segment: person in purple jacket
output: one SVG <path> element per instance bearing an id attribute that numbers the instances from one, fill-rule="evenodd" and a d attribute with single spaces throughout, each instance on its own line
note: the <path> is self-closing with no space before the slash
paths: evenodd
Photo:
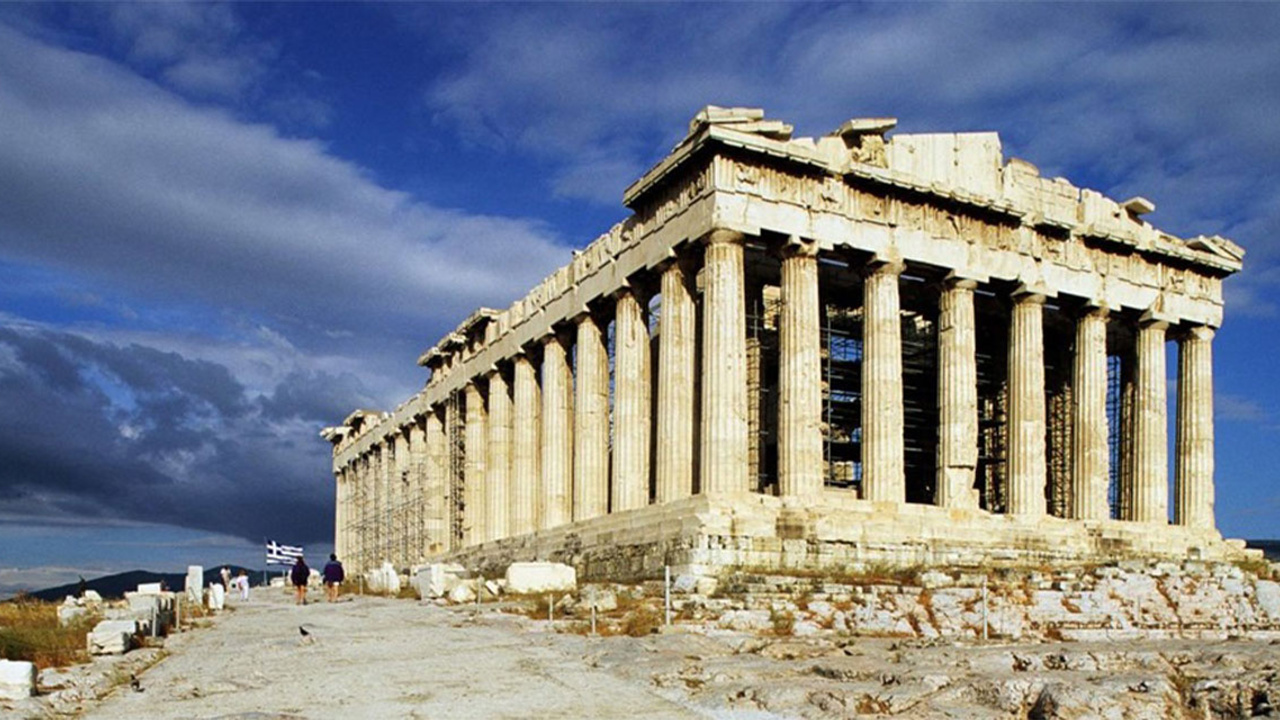
<path id="1" fill-rule="evenodd" d="M 326 587 L 326 594 L 329 602 L 336 602 L 338 598 L 340 586 L 345 578 L 344 570 L 342 565 L 337 559 L 335 554 L 331 554 L 329 561 L 323 568 L 323 580 Z"/>

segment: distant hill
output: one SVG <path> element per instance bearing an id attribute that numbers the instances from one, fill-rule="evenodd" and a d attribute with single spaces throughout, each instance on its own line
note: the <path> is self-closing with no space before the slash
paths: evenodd
<path id="1" fill-rule="evenodd" d="M 101 577 L 85 581 L 86 588 L 96 591 L 104 598 L 122 598 L 125 591 L 135 591 L 139 584 L 163 582 L 169 590 L 182 590 L 185 586 L 186 573 L 159 573 L 143 570 L 133 570 L 126 572 Z M 61 602 L 67 595 L 79 595 L 79 582 L 63 585 L 27 593 L 29 597 L 48 601 Z M 262 571 L 230 565 L 232 576 L 238 575 L 241 570 L 245 570 L 255 585 L 261 583 L 263 575 Z M 204 575 L 205 586 L 219 578 L 222 565 L 206 568 Z"/>
<path id="2" fill-rule="evenodd" d="M 1270 539 L 1266 540 L 1246 540 L 1247 547 L 1261 549 L 1268 560 L 1274 562 L 1280 562 L 1280 539 Z"/>

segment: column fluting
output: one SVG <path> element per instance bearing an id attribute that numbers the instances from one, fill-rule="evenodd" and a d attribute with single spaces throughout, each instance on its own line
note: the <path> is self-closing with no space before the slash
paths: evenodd
<path id="1" fill-rule="evenodd" d="M 715 229 L 705 238 L 703 333 L 700 475 L 703 493 L 730 493 L 748 491 L 747 414 L 744 252 L 744 236 L 736 231 Z"/>
<path id="2" fill-rule="evenodd" d="M 782 496 L 812 497 L 821 493 L 823 485 L 822 382 L 821 349 L 821 307 L 819 299 L 818 249 L 816 243 L 793 238 L 782 250 L 781 273 L 781 302 L 779 322 L 778 389 L 778 437 L 777 441 L 779 492 Z"/>
<path id="3" fill-rule="evenodd" d="M 973 491 L 978 449 L 978 409 L 974 291 L 978 284 L 976 280 L 952 277 L 945 281 L 939 300 L 938 341 L 938 386 L 939 420 L 935 504 L 941 507 L 977 508 L 977 497 Z"/>
<path id="4" fill-rule="evenodd" d="M 546 529 L 569 523 L 573 518 L 573 497 L 572 490 L 574 445 L 573 432 L 573 379 L 564 342 L 558 335 L 552 334 L 543 339 L 542 386 L 542 437 L 541 454 L 542 488 L 540 499 L 539 528 Z"/>
<path id="5" fill-rule="evenodd" d="M 1168 521 L 1168 432 L 1165 346 L 1168 323 L 1160 321 L 1142 323 L 1137 331 L 1134 453 L 1133 521 L 1166 525 Z"/>
<path id="6" fill-rule="evenodd" d="M 668 263 L 661 275 L 661 312 L 659 317 L 657 406 L 656 431 L 659 440 L 656 444 L 656 502 L 664 503 L 691 495 L 693 490 L 695 420 L 695 394 L 697 311 L 691 284 L 692 274 L 686 260 L 678 258 Z"/>
<path id="7" fill-rule="evenodd" d="M 540 402 L 537 372 L 528 356 L 520 353 L 514 360 L 514 416 L 512 461 L 510 535 L 519 535 L 533 532 L 537 527 L 537 501 L 540 491 L 540 469 L 539 416 Z"/>
<path id="8" fill-rule="evenodd" d="M 1211 530 L 1215 527 L 1214 508 L 1214 436 L 1212 342 L 1215 332 L 1210 326 L 1191 327 L 1179 340 L 1176 445 L 1175 508 L 1175 522 L 1180 525 Z"/>
<path id="9" fill-rule="evenodd" d="M 486 518 L 486 493 L 485 488 L 487 457 L 487 414 L 482 393 L 474 380 L 466 385 L 464 397 L 465 424 L 464 429 L 464 519 L 463 526 L 464 544 L 468 546 L 480 544 L 487 539 Z"/>
<path id="10" fill-rule="evenodd" d="M 1046 515 L 1046 432 L 1043 321 L 1044 294 L 1022 293 L 1014 296 L 1009 341 L 1008 366 L 1009 408 L 1008 419 L 1008 479 L 1007 510 L 1008 514 L 1033 517 Z"/>
<path id="11" fill-rule="evenodd" d="M 500 369 L 488 372 L 488 409 L 486 479 L 487 540 L 501 539 L 510 536 L 511 472 L 512 400 L 508 380 Z"/>
<path id="12" fill-rule="evenodd" d="M 647 506 L 649 498 L 650 420 L 651 408 L 650 383 L 650 348 L 646 314 L 641 299 L 633 289 L 627 288 L 617 294 L 615 309 L 615 349 L 613 474 L 611 511 L 616 512 Z"/>
<path id="13" fill-rule="evenodd" d="M 1106 406 L 1108 380 L 1106 343 L 1108 310 L 1100 307 L 1086 309 L 1077 321 L 1073 363 L 1072 408 L 1073 438 L 1071 475 L 1072 481 L 1071 518 L 1099 520 L 1109 518 L 1107 492 L 1110 476 L 1109 429 Z"/>
<path id="14" fill-rule="evenodd" d="M 905 503 L 904 422 L 899 288 L 899 276 L 905 267 L 901 262 L 877 263 L 868 266 L 864 276 L 862 393 L 862 498 L 873 501 Z"/>
<path id="15" fill-rule="evenodd" d="M 577 521 L 605 515 L 608 511 L 609 416 L 608 397 L 609 368 L 604 336 L 600 325 L 590 313 L 583 313 L 577 320 L 575 397 L 574 407 L 573 520 Z"/>

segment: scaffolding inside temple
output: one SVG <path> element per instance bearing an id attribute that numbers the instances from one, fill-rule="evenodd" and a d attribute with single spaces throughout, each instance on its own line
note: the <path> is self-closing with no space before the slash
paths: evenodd
<path id="1" fill-rule="evenodd" d="M 448 522 L 448 547 L 458 547 L 462 545 L 465 514 L 465 469 L 466 451 L 464 437 L 465 425 L 462 410 L 462 391 L 455 391 L 448 394 L 445 402 L 444 425 L 447 458 L 446 465 L 447 508 Z"/>

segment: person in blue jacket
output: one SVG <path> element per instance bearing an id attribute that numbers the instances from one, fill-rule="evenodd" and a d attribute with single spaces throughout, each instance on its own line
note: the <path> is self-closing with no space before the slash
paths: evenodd
<path id="1" fill-rule="evenodd" d="M 345 578 L 344 570 L 342 565 L 337 559 L 335 554 L 331 554 L 329 560 L 323 568 L 323 580 L 326 587 L 326 594 L 329 602 L 336 602 L 338 598 L 340 586 Z"/>

